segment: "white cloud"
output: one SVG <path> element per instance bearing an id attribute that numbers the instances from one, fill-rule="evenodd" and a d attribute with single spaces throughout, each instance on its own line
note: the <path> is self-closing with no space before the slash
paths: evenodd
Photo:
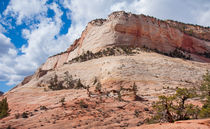
<path id="1" fill-rule="evenodd" d="M 4 34 L 0 33 L 0 57 L 4 55 L 4 54 L 8 54 L 6 53 L 10 50 L 9 49 L 14 47 L 12 43 L 11 44 L 11 39 L 5 36 Z"/>
<path id="2" fill-rule="evenodd" d="M 21 49 L 20 48 L 21 53 L 24 53 L 21 55 L 17 55 L 17 51 L 14 49 L 9 49 L 5 52 L 3 53 L 7 53 L 6 55 L 1 58 L 0 59 L 0 67 L 5 69 L 0 69 L 0 74 L 2 75 L 0 78 L 5 78 L 3 79 L 9 80 L 8 85 L 16 84 L 26 76 L 33 73 L 40 65 L 42 63 L 50 56 L 59 52 L 66 50 L 69 45 L 66 36 L 60 36 L 59 34 L 61 26 L 62 28 L 63 23 L 61 19 L 61 17 L 63 14 L 59 7 L 57 3 L 53 3 L 51 4 L 46 6 L 51 9 L 55 12 L 55 16 L 53 18 L 49 18 L 43 15 L 40 19 L 40 23 L 33 25 L 28 29 L 23 29 L 22 31 L 22 35 L 27 41 L 27 45 L 23 45 Z M 2 43 L 6 44 L 11 45 L 10 40 L 9 38 L 4 37 L 4 42 Z M 0 42 L 1 40 L 1 34 L 0 36 Z M 1 46 L 1 41 L 0 44 Z"/>
<path id="3" fill-rule="evenodd" d="M 39 19 L 40 16 L 38 15 L 45 13 L 47 11 L 47 7 L 45 6 L 46 0 L 20 0 L 22 1 L 18 0 L 11 0 L 8 6 L 7 5 L 7 9 L 4 11 L 4 15 L 10 15 L 14 17 L 17 17 L 17 24 L 21 24 L 23 20 L 27 21 L 28 20 L 35 19 L 33 18 Z"/>
<path id="4" fill-rule="evenodd" d="M 112 4 L 116 3 L 116 0 L 91 0 L 91 2 L 86 0 L 87 1 L 83 0 L 64 0 L 63 2 L 63 6 L 68 9 L 72 11 L 70 12 L 71 22 L 71 29 L 70 27 L 67 35 L 69 36 L 67 37 L 71 37 L 71 42 L 80 36 L 82 31 L 83 31 L 88 22 L 94 19 L 99 18 L 106 18 L 108 14 L 112 13 L 111 12 L 110 8 Z M 117 1 L 121 1 L 123 0 L 119 0 Z"/>
<path id="5" fill-rule="evenodd" d="M 165 0 L 93 0 L 89 1 L 79 0 L 64 0 L 63 3 L 64 7 L 69 9 L 72 12 L 70 14 L 72 22 L 71 28 L 69 28 L 68 36 L 73 38 L 74 39 L 79 37 L 87 24 L 90 20 L 92 20 L 96 18 L 106 18 L 111 12 L 115 11 L 119 11 L 123 10 L 129 12 L 140 14 L 144 14 L 153 16 L 158 18 L 165 19 L 170 19 L 188 23 L 198 24 L 203 25 L 210 26 L 210 24 L 209 20 L 210 16 L 209 11 L 207 12 L 205 11 L 210 9 L 210 1 L 206 0 L 197 0 L 199 1 L 185 0 L 186 1 L 180 0 L 173 1 Z"/>
<path id="6" fill-rule="evenodd" d="M 0 33 L 6 32 L 6 30 L 0 23 Z"/>
<path id="7" fill-rule="evenodd" d="M 4 34 L 0 33 L 0 69 L 1 67 L 0 72 L 0 81 L 2 81 L 9 80 L 10 75 L 12 75 L 12 73 L 16 73 L 15 72 L 13 68 L 14 64 L 13 65 L 14 61 L 13 59 L 16 57 L 17 53 L 17 51 L 16 51 L 14 46 L 11 42 L 11 39 L 5 36 Z"/>

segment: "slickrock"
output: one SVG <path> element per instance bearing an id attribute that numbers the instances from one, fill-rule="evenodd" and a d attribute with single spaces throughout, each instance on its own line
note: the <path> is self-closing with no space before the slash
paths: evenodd
<path id="1" fill-rule="evenodd" d="M 109 46 L 123 46 L 121 45 L 137 47 L 138 46 L 145 46 L 152 49 L 156 49 L 164 53 L 169 53 L 173 51 L 177 48 L 180 48 L 192 54 L 193 60 L 204 62 L 210 62 L 210 60 L 202 57 L 204 53 L 209 54 L 210 52 L 210 42 L 209 38 L 210 32 L 210 28 L 206 28 L 198 27 L 191 25 L 184 25 L 181 23 L 169 21 L 164 21 L 154 18 L 143 15 L 137 15 L 129 13 L 121 11 L 123 12 L 115 12 L 109 15 L 108 19 L 99 19 L 89 22 L 86 28 L 83 32 L 80 38 L 75 41 L 67 50 L 65 53 L 56 56 L 50 57 L 42 67 L 43 70 L 47 70 L 51 69 L 56 68 L 63 65 L 63 64 L 87 51 L 97 52 L 98 51 Z M 193 30 L 191 36 L 183 31 L 179 26 L 183 26 L 181 27 L 186 27 L 186 31 Z M 200 33 L 204 34 L 206 36 L 200 36 Z M 200 28 L 197 30 L 194 28 Z"/>
<path id="2" fill-rule="evenodd" d="M 30 128 L 57 129 L 79 128 L 83 129 L 132 128 L 148 129 L 157 128 L 172 128 L 176 129 L 199 128 L 205 129 L 210 127 L 209 123 L 209 119 L 186 121 L 173 123 L 165 123 L 150 125 L 146 125 L 144 120 L 154 114 L 152 107 L 152 102 L 156 101 L 158 96 L 163 94 L 168 95 L 175 93 L 177 87 L 183 87 L 187 88 L 199 86 L 202 80 L 202 76 L 210 69 L 210 60 L 209 55 L 210 51 L 209 32 L 209 28 L 197 26 L 171 21 L 164 21 L 151 17 L 122 12 L 115 12 L 109 15 L 107 19 L 99 19 L 89 22 L 81 37 L 74 42 L 65 52 L 49 57 L 45 63 L 32 75 L 27 77 L 19 84 L 0 98 L 7 97 L 10 111 L 8 116 L 0 120 L 0 128 L 17 128 L 26 129 Z M 193 29 L 191 34 L 189 29 Z M 190 100 L 196 103 L 196 100 Z"/>

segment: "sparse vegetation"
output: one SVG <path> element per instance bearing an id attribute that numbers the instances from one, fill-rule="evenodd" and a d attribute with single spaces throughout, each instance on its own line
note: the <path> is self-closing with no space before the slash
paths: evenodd
<path id="1" fill-rule="evenodd" d="M 84 53 L 81 55 L 75 58 L 70 61 L 69 62 L 69 63 L 82 62 L 87 61 L 93 59 L 95 59 L 107 56 L 122 55 L 122 54 L 129 55 L 131 55 L 137 53 L 133 51 L 135 49 L 130 47 L 131 46 L 122 46 L 120 47 L 113 47 L 107 48 L 95 53 L 90 52 L 92 51 L 86 51 L 88 52 Z"/>
<path id="2" fill-rule="evenodd" d="M 88 108 L 88 106 L 82 99 L 79 104 L 81 108 Z"/>
<path id="3" fill-rule="evenodd" d="M 79 89 L 84 88 L 86 87 L 81 83 L 80 78 L 77 82 L 77 84 L 75 88 L 75 89 Z"/>
<path id="4" fill-rule="evenodd" d="M 40 106 L 40 110 L 47 110 L 49 109 L 45 106 Z"/>
<path id="5" fill-rule="evenodd" d="M 61 98 L 60 102 L 62 105 L 62 107 L 65 106 L 65 102 L 64 104 L 65 100 L 65 97 Z"/>
<path id="6" fill-rule="evenodd" d="M 163 122 L 173 122 L 179 120 L 184 120 L 202 118 L 209 118 L 210 116 L 210 74 L 208 71 L 203 77 L 203 82 L 200 88 L 201 92 L 200 98 L 204 98 L 204 103 L 202 107 L 196 106 L 190 103 L 186 103 L 187 100 L 195 97 L 199 97 L 198 93 L 200 92 L 197 89 L 193 88 L 189 89 L 185 88 L 177 88 L 176 93 L 176 94 L 168 96 L 163 96 L 165 95 L 159 96 L 159 100 L 153 105 L 153 107 L 156 112 L 156 114 L 150 119 L 148 119 L 144 120 L 148 123 Z"/>
<path id="7" fill-rule="evenodd" d="M 5 117 L 8 116 L 9 113 L 9 109 L 8 105 L 7 98 L 3 98 L 0 102 L 0 119 Z"/>
<path id="8" fill-rule="evenodd" d="M 8 125 L 6 129 L 16 129 L 14 128 L 10 125 Z"/>
<path id="9" fill-rule="evenodd" d="M 101 93 L 102 92 L 101 88 L 102 88 L 101 84 L 98 80 L 96 86 L 95 90 L 96 92 Z"/>
<path id="10" fill-rule="evenodd" d="M 21 116 L 23 117 L 21 118 L 28 118 L 28 114 L 29 115 L 27 112 L 23 112 Z"/>
<path id="11" fill-rule="evenodd" d="M 174 51 L 169 53 L 169 56 L 172 57 L 176 57 L 185 59 L 190 60 L 191 60 L 191 56 L 190 55 L 186 56 L 186 55 L 185 51 L 184 51 L 180 49 L 176 48 Z"/>
<path id="12" fill-rule="evenodd" d="M 134 115 L 138 118 L 140 114 L 140 111 L 139 110 L 135 110 L 134 113 Z"/>
<path id="13" fill-rule="evenodd" d="M 121 85 L 120 90 L 116 91 L 117 92 L 118 100 L 120 101 L 124 101 L 122 98 L 121 92 L 123 89 Z"/>
<path id="14" fill-rule="evenodd" d="M 210 58 L 210 53 L 205 52 L 202 54 L 200 54 L 207 58 Z"/>
<path id="15" fill-rule="evenodd" d="M 55 73 L 54 77 L 52 77 L 50 81 L 50 85 L 49 88 L 53 90 L 59 90 L 64 89 L 63 84 L 62 86 L 63 82 L 64 81 L 58 81 L 58 77 Z"/>
<path id="16" fill-rule="evenodd" d="M 210 117 L 210 74 L 208 70 L 207 72 L 203 77 L 203 82 L 200 89 L 201 89 L 202 95 L 201 93 L 201 97 L 205 98 L 204 104 L 202 108 L 201 109 L 200 116 L 206 118 Z"/>
<path id="17" fill-rule="evenodd" d="M 51 78 L 49 82 L 50 84 L 49 89 L 55 90 L 70 89 L 78 89 L 85 88 L 83 89 L 87 88 L 82 84 L 80 79 L 73 79 L 72 75 L 69 74 L 69 72 L 65 72 L 64 80 L 58 80 L 58 77 L 55 73 L 54 77 Z"/>
<path id="18" fill-rule="evenodd" d="M 159 96 L 159 100 L 153 105 L 153 107 L 156 112 L 155 116 L 151 119 L 154 121 L 161 122 L 173 122 L 179 120 L 183 120 L 192 119 L 196 116 L 192 113 L 195 113 L 197 108 L 194 105 L 190 104 L 186 104 L 186 101 L 191 98 L 195 97 L 195 92 L 193 89 L 179 88 L 178 88 L 175 95 L 167 96 Z"/>
<path id="19" fill-rule="evenodd" d="M 179 29 L 180 31 L 184 33 L 197 38 L 202 40 L 209 41 L 210 41 L 208 36 L 204 34 L 202 34 L 201 36 L 200 31 L 196 32 L 196 31 L 199 27 L 199 30 L 204 30 L 202 31 L 205 32 L 209 32 L 209 27 L 205 27 L 197 25 L 183 23 L 176 21 L 171 20 L 167 20 L 167 21 L 171 27 Z"/>
<path id="20" fill-rule="evenodd" d="M 20 114 L 18 112 L 16 115 L 15 113 L 15 118 L 18 119 L 20 118 Z"/>
<path id="21" fill-rule="evenodd" d="M 132 89 L 135 97 L 135 101 L 140 101 L 144 99 L 139 96 L 137 94 L 138 91 L 136 83 L 134 82 Z"/>
<path id="22" fill-rule="evenodd" d="M 93 84 L 94 86 L 97 82 L 97 78 L 95 77 Z"/>
<path id="23" fill-rule="evenodd" d="M 82 62 L 90 60 L 99 58 L 108 56 L 125 55 L 130 55 L 137 54 L 139 50 L 140 51 L 151 52 L 151 51 L 168 56 L 173 57 L 183 58 L 184 59 L 191 60 L 191 56 L 184 50 L 180 49 L 182 48 L 177 48 L 173 51 L 169 53 L 165 53 L 158 50 L 159 49 L 154 49 L 148 48 L 148 47 L 144 45 L 143 47 L 137 47 L 139 46 L 134 47 L 130 46 L 126 46 L 110 47 L 102 50 L 95 53 L 93 53 L 90 51 L 85 52 L 81 55 L 71 60 L 67 63 L 64 64 L 79 62 Z M 209 54 L 207 53 L 203 53 L 205 54 L 199 54 L 206 57 L 209 57 Z"/>

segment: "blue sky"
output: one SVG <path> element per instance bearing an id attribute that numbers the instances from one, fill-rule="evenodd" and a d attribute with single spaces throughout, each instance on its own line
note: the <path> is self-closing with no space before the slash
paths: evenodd
<path id="1" fill-rule="evenodd" d="M 80 36 L 86 25 L 89 21 L 98 18 L 106 18 L 111 12 L 123 10 L 134 13 L 150 15 L 162 19 L 170 19 L 188 23 L 197 24 L 205 26 L 210 26 L 210 0 L 178 0 L 174 1 L 168 0 L 90 0 L 65 0 L 0 0 L 0 91 L 6 92 L 7 91 L 22 81 L 24 77 L 33 74 L 38 67 L 50 56 L 60 52 L 66 50 L 73 41 Z"/>

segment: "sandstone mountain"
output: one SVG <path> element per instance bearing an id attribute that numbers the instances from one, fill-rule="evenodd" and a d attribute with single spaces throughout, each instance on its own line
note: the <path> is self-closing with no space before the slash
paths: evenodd
<path id="1" fill-rule="evenodd" d="M 182 23 L 169 20 L 165 21 L 143 15 L 137 15 L 121 11 L 110 14 L 107 19 L 99 19 L 89 22 L 81 37 L 74 42 L 66 51 L 48 58 L 46 62 L 32 75 L 27 77 L 18 85 L 10 91 L 2 96 L 8 98 L 9 107 L 11 110 L 9 116 L 0 121 L 0 127 L 5 128 L 9 126 L 16 128 L 81 128 L 154 128 L 154 126 L 144 125 L 144 120 L 153 114 L 151 107 L 152 102 L 157 100 L 157 96 L 164 94 L 170 94 L 174 93 L 177 87 L 196 87 L 201 84 L 202 76 L 210 67 L 210 28 Z M 192 129 L 199 127 L 204 129 L 209 127 L 209 118 L 201 122 L 193 122 Z M 180 122 L 178 126 L 166 125 L 162 128 L 170 127 L 175 128 L 186 127 L 188 124 Z"/>

